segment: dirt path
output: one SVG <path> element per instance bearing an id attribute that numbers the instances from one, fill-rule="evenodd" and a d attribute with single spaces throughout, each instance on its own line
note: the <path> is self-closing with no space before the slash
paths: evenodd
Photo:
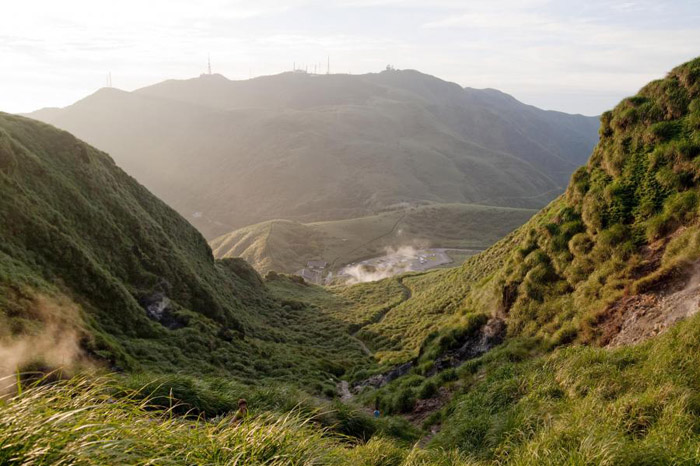
<path id="1" fill-rule="evenodd" d="M 402 300 L 393 305 L 388 306 L 376 315 L 367 323 L 350 335 L 356 339 L 361 346 L 363 350 L 367 355 L 372 356 L 374 354 L 357 335 L 364 327 L 381 322 L 388 313 L 395 308 L 408 300 L 412 297 L 412 290 L 403 283 L 403 275 L 395 279 L 402 288 Z"/>
<path id="2" fill-rule="evenodd" d="M 344 380 L 340 382 L 339 386 L 340 398 L 341 402 L 346 403 L 353 399 L 353 395 L 349 389 L 349 383 Z"/>
<path id="3" fill-rule="evenodd" d="M 381 322 L 386 315 L 393 309 L 410 299 L 412 296 L 412 290 L 402 282 L 404 277 L 398 277 L 396 280 L 402 288 L 402 299 L 395 304 L 387 307 L 374 317 L 369 323 L 352 333 L 351 337 L 355 339 L 368 356 L 373 357 L 374 353 L 367 346 L 357 335 L 361 329 L 368 325 Z M 350 401 L 353 397 L 347 381 L 341 381 L 338 387 L 342 402 Z"/>
<path id="4" fill-rule="evenodd" d="M 397 303 L 384 309 L 371 320 L 367 325 L 375 324 L 380 323 L 389 312 L 407 301 L 412 298 L 412 291 L 409 287 L 405 285 L 404 280 L 405 276 L 400 276 L 396 278 L 397 283 L 401 286 L 402 290 L 402 299 Z"/>
<path id="5" fill-rule="evenodd" d="M 524 196 L 509 196 L 497 197 L 479 200 L 478 203 L 484 205 L 489 205 L 495 201 L 513 200 L 534 199 L 549 195 L 551 193 L 556 193 L 554 192 L 562 193 L 565 189 L 565 187 L 558 187 L 536 195 Z"/>
<path id="6" fill-rule="evenodd" d="M 357 337 L 356 338 L 356 334 L 360 331 L 359 330 L 352 334 L 351 335 L 358 343 L 366 354 L 371 357 L 373 356 L 373 352 L 369 349 L 363 341 Z"/>

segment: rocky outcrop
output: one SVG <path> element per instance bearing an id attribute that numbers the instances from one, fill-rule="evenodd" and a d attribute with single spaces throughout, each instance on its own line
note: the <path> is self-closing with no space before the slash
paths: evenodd
<path id="1" fill-rule="evenodd" d="M 176 314 L 172 306 L 171 300 L 162 292 L 155 292 L 140 298 L 139 303 L 144 309 L 149 318 L 158 322 L 165 327 L 171 330 L 184 327 L 186 323 L 183 319 Z"/>
<path id="2" fill-rule="evenodd" d="M 494 347 L 502 343 L 506 335 L 506 326 L 505 321 L 498 317 L 492 317 L 475 335 L 467 337 L 461 346 L 455 350 L 450 351 L 436 359 L 434 366 L 426 375 L 431 376 L 446 369 L 459 366 L 464 362 L 479 356 L 485 353 Z"/>
<path id="3" fill-rule="evenodd" d="M 450 351 L 437 358 L 434 365 L 425 375 L 430 376 L 449 368 L 456 367 L 467 361 L 483 354 L 503 342 L 506 335 L 506 325 L 504 320 L 499 317 L 492 317 L 481 329 L 472 336 L 468 336 L 458 348 Z M 386 372 L 375 375 L 353 385 L 352 389 L 357 393 L 366 387 L 379 388 L 400 377 L 407 374 L 418 363 L 417 359 L 397 366 Z"/>
<path id="4" fill-rule="evenodd" d="M 695 264 L 684 277 L 668 282 L 652 292 L 626 297 L 608 307 L 604 313 L 604 317 L 600 327 L 603 332 L 600 343 L 608 347 L 615 347 L 639 343 L 663 332 L 678 322 L 696 314 L 700 309 L 700 265 Z"/>

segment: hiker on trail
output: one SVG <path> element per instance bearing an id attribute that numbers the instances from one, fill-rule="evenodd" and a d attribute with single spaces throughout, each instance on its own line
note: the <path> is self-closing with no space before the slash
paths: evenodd
<path id="1" fill-rule="evenodd" d="M 246 418 L 248 414 L 248 410 L 247 401 L 244 399 L 239 399 L 238 404 L 238 409 L 233 418 L 231 422 L 233 424 L 239 424 Z"/>
<path id="2" fill-rule="evenodd" d="M 379 398 L 376 398 L 375 401 L 375 408 L 374 413 L 373 413 L 375 418 L 379 418 L 380 416 L 379 402 Z"/>

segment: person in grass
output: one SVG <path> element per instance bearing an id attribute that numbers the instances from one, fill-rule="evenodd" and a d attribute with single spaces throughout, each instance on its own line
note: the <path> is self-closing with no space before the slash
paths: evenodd
<path id="1" fill-rule="evenodd" d="M 231 422 L 236 425 L 240 424 L 248 415 L 248 407 L 246 399 L 239 399 L 238 404 L 238 409 L 233 418 Z"/>

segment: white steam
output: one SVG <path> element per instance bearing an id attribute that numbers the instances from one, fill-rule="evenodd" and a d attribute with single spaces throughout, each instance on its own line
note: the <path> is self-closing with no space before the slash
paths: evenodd
<path id="1" fill-rule="evenodd" d="M 54 299 L 40 296 L 35 299 L 33 304 L 27 313 L 41 322 L 41 329 L 31 334 L 16 335 L 5 339 L 0 340 L 0 395 L 9 393 L 15 389 L 16 374 L 29 364 L 35 363 L 49 369 L 69 370 L 85 358 L 79 344 L 80 327 L 78 323 L 78 313 L 77 308 L 74 304 L 67 302 L 59 302 Z"/>
<path id="2" fill-rule="evenodd" d="M 418 250 L 410 246 L 404 246 L 397 249 L 387 248 L 386 255 L 378 259 L 373 260 L 371 264 L 365 263 L 361 263 L 345 267 L 341 273 L 349 277 L 347 283 L 351 284 L 376 281 L 413 270 L 413 263 L 418 257 Z"/>

